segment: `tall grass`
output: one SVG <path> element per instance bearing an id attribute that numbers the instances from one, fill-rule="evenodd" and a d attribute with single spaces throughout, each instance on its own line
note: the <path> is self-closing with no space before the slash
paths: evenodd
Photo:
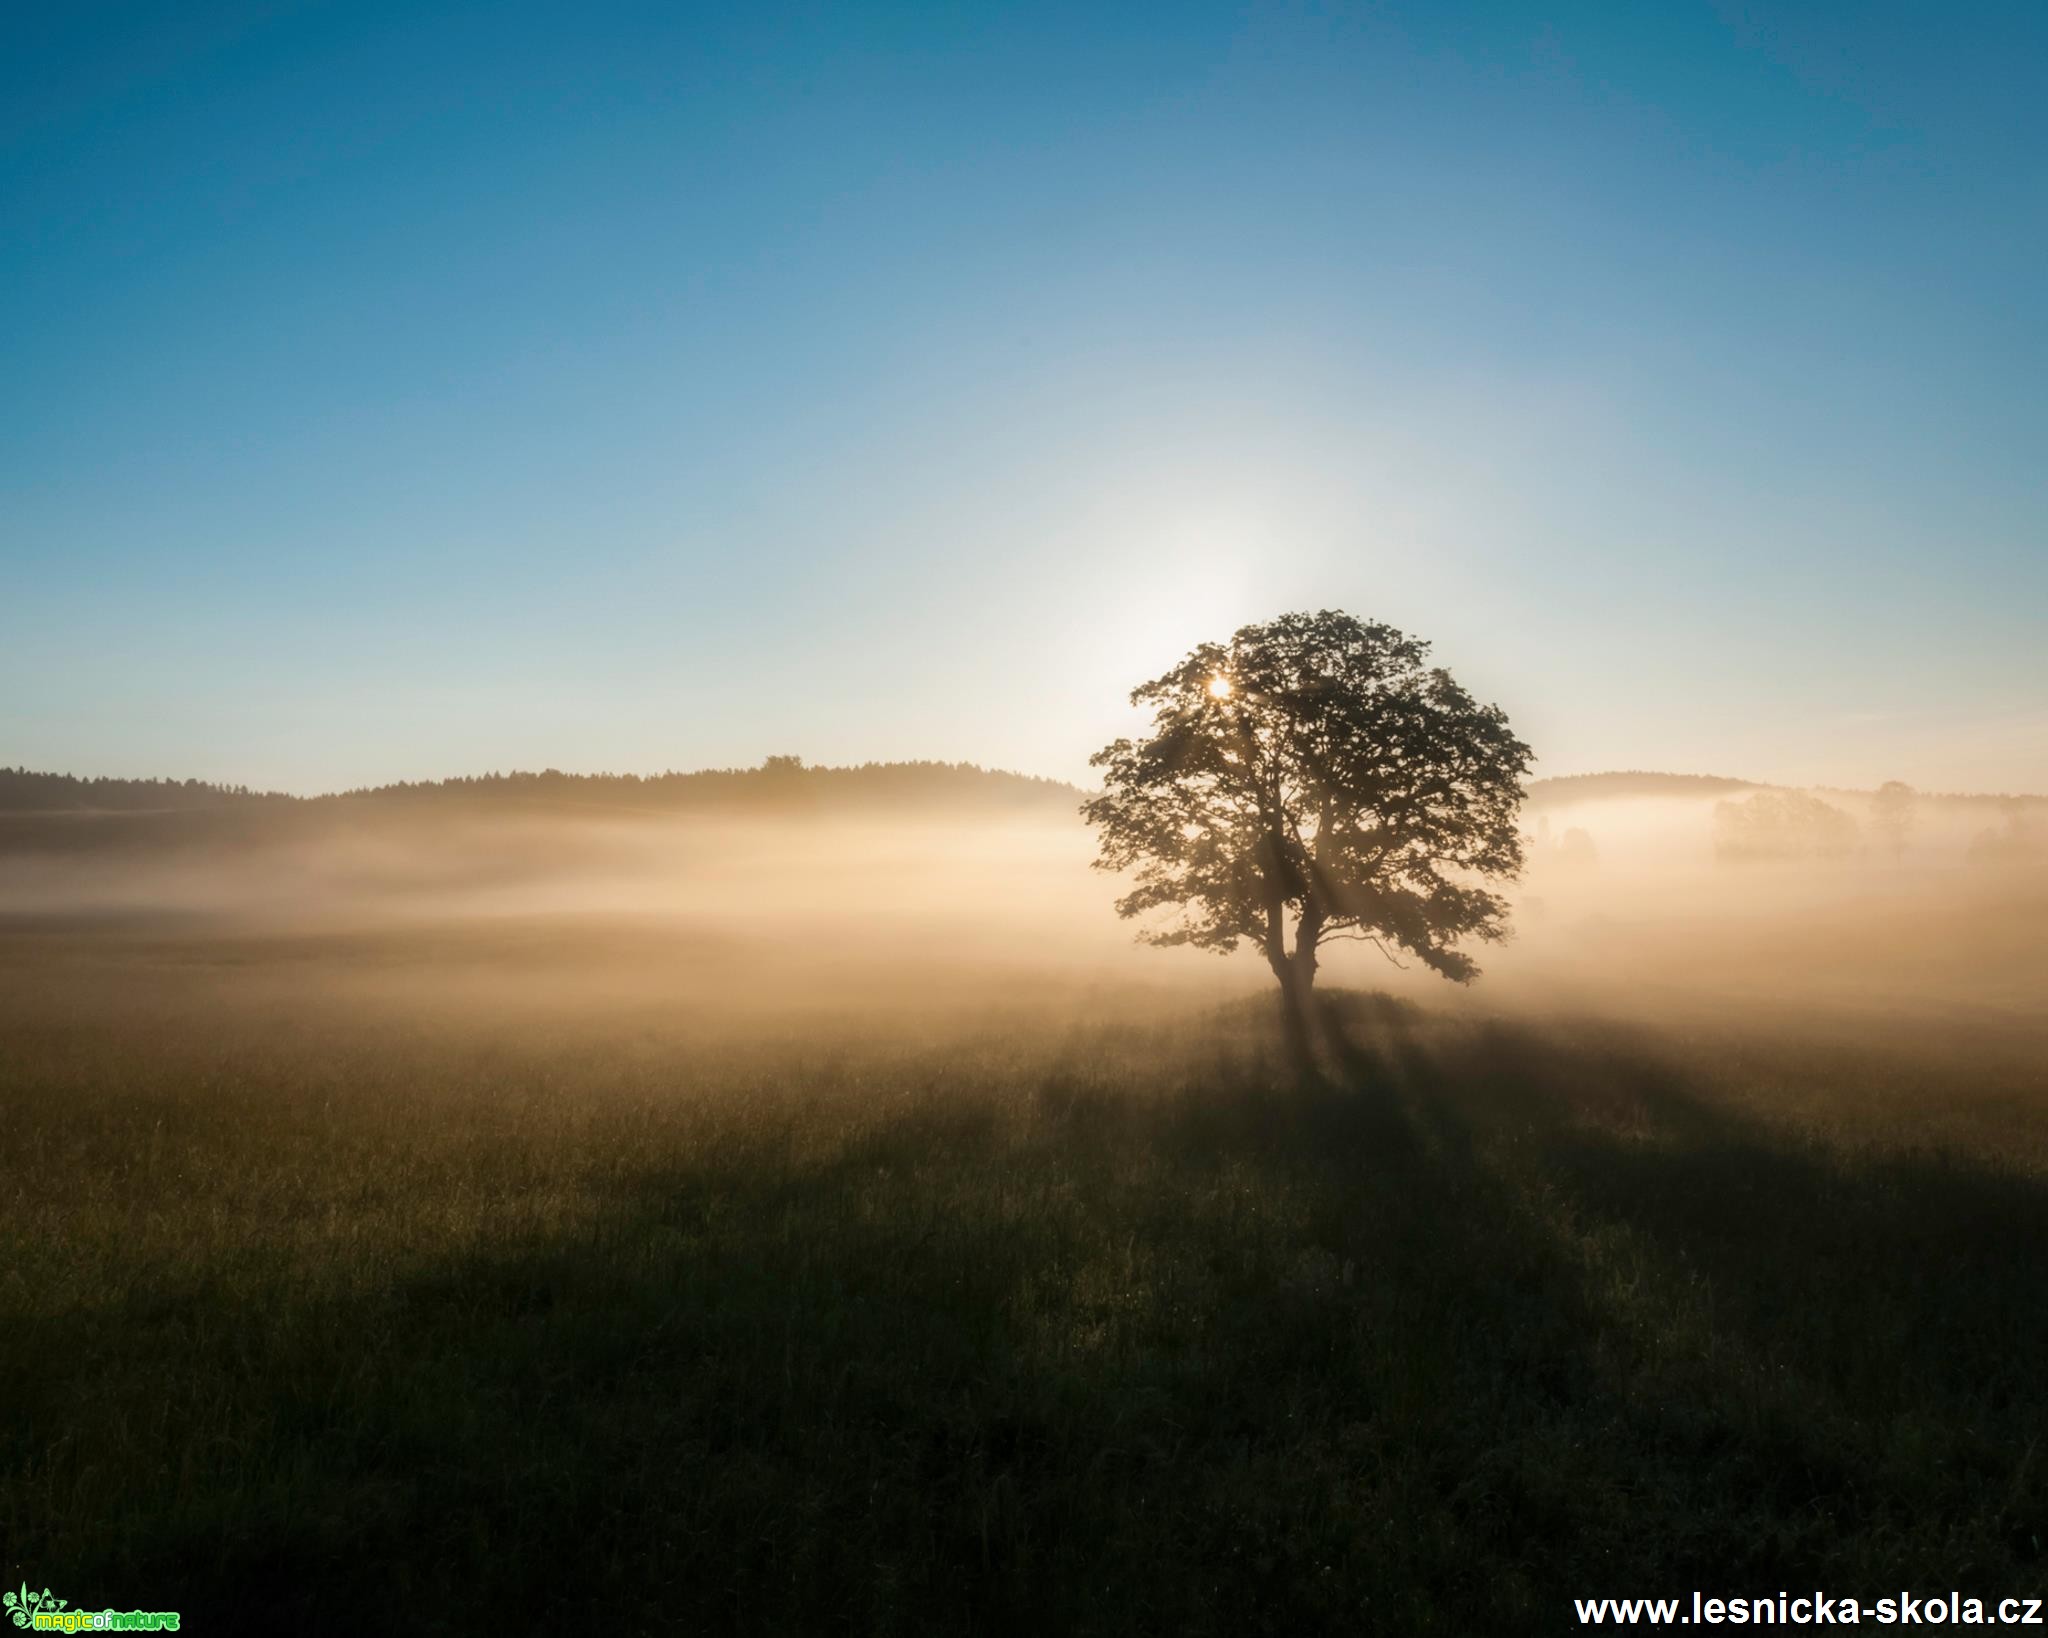
<path id="1" fill-rule="evenodd" d="M 0 1573 L 93 1606 L 182 1608 L 191 1631 L 527 1630 L 604 1616 L 630 1631 L 1496 1632 L 1568 1629 L 1574 1594 L 2041 1589 L 2048 1192 L 2036 1063 L 1993 1042 L 1939 1054 L 1580 1023 L 1514 1024 L 1353 995 L 1334 1004 L 1329 1075 L 1290 1082 L 1267 1004 L 1104 1006 L 1085 1024 L 991 1012 L 944 1025 L 707 1028 L 656 1010 L 598 1027 L 323 1003 L 210 968 L 209 985 L 114 992 L 94 969 L 19 963 L 0 1025 L 8 1184 L 0 1200 Z"/>

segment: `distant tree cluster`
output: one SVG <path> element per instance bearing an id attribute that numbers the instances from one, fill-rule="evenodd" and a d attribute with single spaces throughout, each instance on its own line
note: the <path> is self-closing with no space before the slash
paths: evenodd
<path id="1" fill-rule="evenodd" d="M 1873 796 L 1871 806 L 1872 827 L 1882 848 L 1894 860 L 1902 858 L 1908 847 L 1916 816 L 1917 794 L 1911 786 L 1897 780 L 1891 780 L 1880 786 Z"/>
<path id="2" fill-rule="evenodd" d="M 1579 826 L 1566 827 L 1561 833 L 1554 833 L 1548 815 L 1540 815 L 1527 844 L 1528 859 L 1532 864 L 1547 865 L 1569 871 L 1582 872 L 1592 869 L 1598 863 L 1598 848 L 1590 832 Z"/>
<path id="3" fill-rule="evenodd" d="M 1842 859 L 1854 852 L 1860 835 L 1855 820 L 1847 813 L 1804 791 L 1764 790 L 1741 802 L 1726 801 L 1716 804 L 1714 845 L 1717 858 L 1735 862 L 1779 860 Z"/>
<path id="4" fill-rule="evenodd" d="M 1968 859 L 1977 864 L 2012 865 L 2036 862 L 2048 853 L 2032 816 L 2021 801 L 2009 800 L 2004 804 L 2003 824 L 1982 830 L 1973 839 L 1968 850 Z"/>

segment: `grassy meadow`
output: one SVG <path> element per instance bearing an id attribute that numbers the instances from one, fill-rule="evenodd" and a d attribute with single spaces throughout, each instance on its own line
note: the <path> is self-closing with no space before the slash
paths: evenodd
<path id="1" fill-rule="evenodd" d="M 182 1609 L 188 1631 L 534 1631 L 602 1617 L 625 1631 L 1491 1632 L 1569 1630 L 1574 1595 L 1798 1590 L 2040 1592 L 2048 1494 L 2048 1151 L 2041 1034 L 2003 1011 L 1801 1030 L 1738 1008 L 1659 1020 L 1335 992 L 1322 1080 L 1290 1078 L 1269 998 L 1113 981 L 974 979 L 935 963 L 912 1006 L 683 980 L 734 971 L 731 952 L 594 924 L 285 935 L 15 921 L 0 940 L 0 1097 L 8 1157 L 0 1210 L 0 1574 L 94 1606 Z"/>

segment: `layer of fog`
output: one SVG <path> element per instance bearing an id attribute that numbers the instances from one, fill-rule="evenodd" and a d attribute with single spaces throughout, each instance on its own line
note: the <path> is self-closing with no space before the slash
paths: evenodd
<path id="1" fill-rule="evenodd" d="M 1227 992 L 1271 983 L 1257 957 L 1141 948 L 1112 908 L 1119 883 L 1089 868 L 1093 843 L 1076 818 L 1024 817 L 721 819 L 573 813 L 435 813 L 403 808 L 224 835 L 199 825 L 94 838 L 90 818 L 57 817 L 0 845 L 0 928 L 139 929 L 241 941 L 252 965 L 329 940 L 375 949 L 397 982 L 490 990 L 518 966 L 541 992 L 566 1004 L 628 993 L 710 1005 L 928 1000 L 1001 983 L 1117 984 Z M 1334 947 L 1325 978 L 1458 1006 L 1677 1011 L 1713 1006 L 2039 1018 L 2048 986 L 2042 805 L 1920 798 L 1889 815 L 1868 798 L 1827 793 L 1801 798 L 1733 796 L 1600 796 L 1531 807 L 1529 870 L 1514 890 L 1513 938 L 1481 955 L 1486 975 L 1465 991 L 1362 945 Z"/>

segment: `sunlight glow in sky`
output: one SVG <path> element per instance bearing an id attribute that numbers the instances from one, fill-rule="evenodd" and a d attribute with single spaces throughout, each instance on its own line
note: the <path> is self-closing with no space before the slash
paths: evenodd
<path id="1" fill-rule="evenodd" d="M 2048 11 L 2036 6 L 921 6 L 16 5 L 0 21 L 0 374 L 0 764 L 313 789 L 524 766 L 592 770 L 937 756 L 1084 780 L 1088 754 L 1132 722 L 1123 696 L 1199 642 L 1292 607 L 1341 607 L 1418 633 L 1478 696 L 1503 704 L 1549 774 L 1633 766 L 1869 786 L 2048 790 L 2048 334 L 2038 285 L 2048 254 Z"/>

